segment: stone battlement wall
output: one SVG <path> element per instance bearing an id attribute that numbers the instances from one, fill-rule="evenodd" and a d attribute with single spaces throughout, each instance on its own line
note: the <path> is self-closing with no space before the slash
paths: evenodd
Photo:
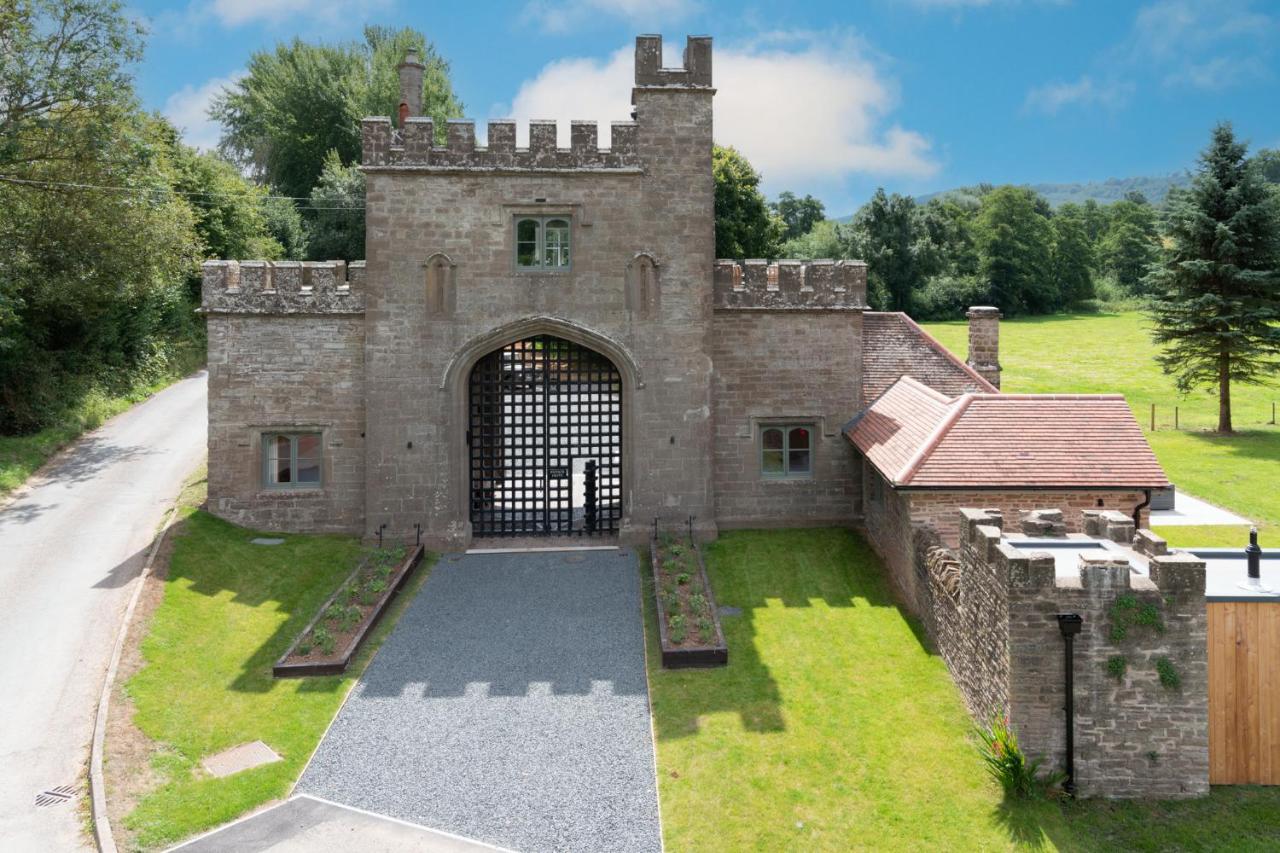
<path id="1" fill-rule="evenodd" d="M 866 266 L 862 261 L 815 260 L 811 261 L 785 260 L 770 263 L 764 260 L 722 260 L 714 262 L 714 307 L 718 310 L 866 309 Z"/>
<path id="2" fill-rule="evenodd" d="M 474 120 L 452 120 L 447 123 L 445 146 L 436 145 L 434 120 L 426 117 L 409 117 L 402 128 L 394 129 L 388 117 L 372 117 L 361 120 L 362 164 L 366 169 L 392 168 L 518 172 L 603 171 L 638 171 L 641 166 L 637 140 L 639 127 L 635 121 L 611 122 L 611 148 L 598 147 L 598 124 L 592 121 L 572 121 L 571 126 L 571 147 L 566 149 L 557 147 L 557 123 L 553 121 L 530 121 L 530 146 L 523 148 L 516 147 L 516 122 L 511 120 L 488 121 L 487 146 L 476 146 Z"/>
<path id="3" fill-rule="evenodd" d="M 274 314 L 358 314 L 364 311 L 365 264 L 362 260 L 348 264 L 342 261 L 308 262 L 284 261 L 238 261 L 210 260 L 202 265 L 202 311 L 209 313 Z"/>
<path id="4" fill-rule="evenodd" d="M 1007 713 L 1026 753 L 1060 769 L 1065 761 L 1064 643 L 1055 617 L 1060 613 L 1080 614 L 1084 629 L 1075 639 L 1075 762 L 1077 790 L 1085 796 L 1177 798 L 1208 793 L 1207 614 L 1204 595 L 1205 562 L 1183 552 L 1170 553 L 1161 538 L 1124 523 L 1120 513 L 1095 512 L 1091 528 L 1124 547 L 1081 556 L 1077 572 L 1060 576 L 1051 553 L 1021 551 L 1002 538 L 1003 516 L 994 510 L 960 510 L 960 548 L 947 550 L 928 528 L 915 531 L 916 557 L 927 579 L 930 608 L 925 621 L 972 713 L 981 722 L 992 713 Z M 1056 511 L 1039 511 L 1023 519 L 1022 530 L 1055 537 Z M 1148 576 L 1131 571 L 1133 562 L 1148 564 Z"/>

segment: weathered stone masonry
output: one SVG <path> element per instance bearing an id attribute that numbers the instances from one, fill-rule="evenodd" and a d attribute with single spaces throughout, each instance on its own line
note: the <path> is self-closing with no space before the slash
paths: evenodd
<path id="1" fill-rule="evenodd" d="M 713 537 L 718 525 L 853 523 L 860 508 L 860 468 L 838 431 L 862 397 L 862 313 L 865 307 L 865 266 L 856 262 L 718 262 L 714 260 L 711 39 L 689 38 L 681 68 L 661 68 L 661 38 L 637 38 L 633 121 L 615 122 L 605 149 L 594 123 L 573 122 L 570 148 L 557 147 L 555 123 L 532 122 L 528 148 L 516 147 L 514 122 L 490 121 L 486 146 L 477 146 L 473 122 L 451 121 L 440 145 L 432 120 L 413 115 L 420 63 L 405 61 L 402 121 L 369 117 L 361 126 L 366 179 L 366 264 L 214 263 L 206 266 L 204 306 L 210 317 L 211 507 L 239 523 L 265 528 L 412 535 L 418 523 L 434 547 L 457 547 L 470 541 L 466 382 L 473 364 L 492 350 L 537 333 L 566 338 L 608 356 L 623 379 L 623 539 L 641 540 L 655 516 L 677 521 L 693 515 L 699 535 Z M 324 487 L 306 493 L 268 492 L 261 487 L 261 433 L 293 427 L 325 430 Z M 572 268 L 553 272 L 520 270 L 512 262 L 517 215 L 559 216 L 571 221 Z M 814 426 L 813 475 L 765 482 L 759 471 L 759 427 L 777 421 Z"/>
<path id="2" fill-rule="evenodd" d="M 929 528 L 917 530 L 916 553 L 928 580 L 930 608 L 925 621 L 972 712 L 981 719 L 994 712 L 1007 712 L 1028 755 L 1045 755 L 1053 766 L 1062 767 L 1065 749 L 1063 642 L 1055 618 L 1061 612 L 1083 616 L 1083 631 L 1075 640 L 1076 781 L 1080 795 L 1177 798 L 1202 795 L 1208 792 L 1207 619 L 1204 592 L 1204 562 L 1185 553 L 1168 553 L 1163 541 L 1146 530 L 1135 535 L 1131 520 L 1113 511 L 1091 512 L 1088 521 L 1092 533 L 1108 533 L 1140 549 L 1099 550 L 1099 557 L 1081 556 L 1078 575 L 1059 577 L 1051 554 L 1022 552 L 1002 539 L 1003 517 L 995 511 L 962 509 L 959 551 L 947 550 Z M 1119 614 L 1150 606 L 1160 616 L 1161 629 L 1130 624 L 1122 641 L 1110 636 Z M 1168 660 L 1181 682 L 1175 689 L 1161 684 L 1156 664 Z M 1107 670 L 1111 658 L 1123 658 L 1127 669 L 1119 678 Z M 1148 563 L 1149 575 L 1136 574 L 1129 568 L 1133 559 Z"/>

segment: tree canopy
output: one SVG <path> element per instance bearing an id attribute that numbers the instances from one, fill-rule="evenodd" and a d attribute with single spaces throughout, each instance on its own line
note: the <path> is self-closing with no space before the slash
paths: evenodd
<path id="1" fill-rule="evenodd" d="M 1230 394 L 1231 382 L 1253 383 L 1272 378 L 1280 367 L 1280 198 L 1266 185 L 1260 164 L 1247 159 L 1247 145 L 1237 140 L 1229 123 L 1215 126 L 1209 146 L 1202 152 L 1191 189 L 1173 194 L 1165 222 L 1165 248 L 1158 264 L 1145 279 L 1155 296 L 1150 313 L 1155 324 L 1153 338 L 1163 349 L 1158 359 L 1184 393 L 1202 387 L 1215 387 L 1219 398 L 1219 432 L 1229 433 L 1233 429 Z"/>
<path id="2" fill-rule="evenodd" d="M 765 199 L 759 188 L 761 176 L 741 153 L 731 147 L 714 146 L 713 151 L 713 173 L 715 189 L 715 230 L 716 256 L 720 258 L 776 258 L 783 229 L 780 221 L 772 216 Z"/>
<path id="3" fill-rule="evenodd" d="M 423 113 L 434 118 L 441 129 L 447 119 L 461 116 L 462 106 L 453 93 L 447 63 L 417 30 L 365 27 L 363 42 L 318 45 L 298 40 L 277 45 L 274 50 L 256 52 L 249 58 L 247 74 L 216 98 L 210 113 L 224 128 L 219 150 L 284 196 L 307 197 L 320 178 L 330 152 L 334 150 L 343 166 L 360 160 L 360 119 L 369 115 L 395 116 L 399 100 L 399 83 L 396 68 L 410 48 L 417 51 L 424 66 Z"/>

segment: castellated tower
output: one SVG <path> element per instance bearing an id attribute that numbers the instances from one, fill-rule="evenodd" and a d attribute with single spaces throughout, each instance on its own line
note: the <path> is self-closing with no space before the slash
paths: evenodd
<path id="1" fill-rule="evenodd" d="M 518 147 L 515 121 L 489 121 L 483 146 L 470 119 L 438 127 L 421 111 L 422 64 L 410 54 L 402 64 L 397 116 L 362 120 L 362 168 L 366 176 L 366 262 L 306 264 L 220 261 L 206 264 L 204 302 L 210 341 L 210 507 L 223 518 L 262 529 L 340 531 L 422 541 L 435 548 L 460 548 L 477 538 L 598 537 L 626 542 L 644 541 L 655 519 L 713 537 L 721 525 L 848 523 L 859 511 L 860 471 L 838 429 L 860 402 L 865 267 L 858 262 L 715 261 L 712 162 L 712 41 L 690 37 L 680 67 L 663 67 L 660 36 L 638 36 L 630 104 L 623 90 L 607 140 L 594 122 L 571 122 L 568 148 L 558 147 L 555 122 L 531 121 L 528 146 Z"/>
<path id="2" fill-rule="evenodd" d="M 573 122 L 569 149 L 557 148 L 555 122 L 532 121 L 528 148 L 517 148 L 514 121 L 490 121 L 484 147 L 480 147 L 471 120 L 450 121 L 442 136 L 429 118 L 409 115 L 397 131 L 386 117 L 363 121 L 363 167 L 367 177 L 367 280 L 364 355 L 367 376 L 366 533 L 381 526 L 400 534 L 421 522 L 432 542 L 456 545 L 470 540 L 477 515 L 514 502 L 533 514 L 541 512 L 537 467 L 515 417 L 493 414 L 506 425 L 477 421 L 469 401 L 485 391 L 468 385 L 477 364 L 496 350 L 543 334 L 580 345 L 612 361 L 621 381 L 620 443 L 616 470 L 617 530 L 626 538 L 642 537 L 656 515 L 682 520 L 692 515 L 705 535 L 714 531 L 710 461 L 710 360 L 706 347 L 710 311 L 713 244 L 711 38 L 689 38 L 683 68 L 662 69 L 660 36 L 637 38 L 633 121 L 613 122 L 607 149 L 594 123 Z M 546 252 L 553 233 L 558 246 L 567 231 L 568 261 L 525 267 L 523 251 Z M 535 419 L 547 414 L 519 393 L 494 392 Z M 582 486 L 551 458 L 546 477 L 569 475 L 565 490 Z M 492 478 L 487 493 L 473 485 L 477 478 Z M 619 113 L 627 115 L 625 93 L 620 93 Z"/>

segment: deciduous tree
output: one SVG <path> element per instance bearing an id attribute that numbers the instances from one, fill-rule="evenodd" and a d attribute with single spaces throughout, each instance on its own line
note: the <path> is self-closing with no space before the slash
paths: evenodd
<path id="1" fill-rule="evenodd" d="M 715 230 L 716 256 L 722 258 L 776 258 L 783 230 L 780 220 L 772 216 L 759 187 L 761 176 L 744 156 L 733 147 L 714 146 L 712 159 L 715 190 Z"/>

